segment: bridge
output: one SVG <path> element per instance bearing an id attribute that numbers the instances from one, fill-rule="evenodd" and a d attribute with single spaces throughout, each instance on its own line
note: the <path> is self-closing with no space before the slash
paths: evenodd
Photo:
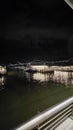
<path id="1" fill-rule="evenodd" d="M 51 71 L 57 70 L 66 71 L 73 71 L 73 58 L 71 58 L 69 59 L 57 61 L 46 61 L 36 60 L 38 61 L 35 60 L 30 62 L 26 62 L 20 63 L 22 62 L 18 62 L 15 64 L 11 64 L 7 65 L 7 68 L 11 70 L 24 70 L 22 71 L 31 70 L 29 69 L 33 70 L 37 70 L 40 71 L 38 70 L 43 71 L 48 71 L 46 72 Z"/>
<path id="2" fill-rule="evenodd" d="M 8 67 L 21 66 L 25 66 L 29 64 L 33 64 L 31 65 L 35 64 L 33 65 L 39 64 L 37 65 L 43 64 L 41 65 L 45 64 L 48 65 L 59 64 L 60 62 L 60 64 L 64 63 L 62 64 L 67 63 L 73 63 L 73 58 L 68 58 L 70 59 L 61 60 L 57 60 L 53 61 L 55 60 L 49 61 L 50 60 L 46 61 L 39 60 L 35 60 L 28 62 L 18 62 L 14 64 L 11 63 L 6 66 Z"/>

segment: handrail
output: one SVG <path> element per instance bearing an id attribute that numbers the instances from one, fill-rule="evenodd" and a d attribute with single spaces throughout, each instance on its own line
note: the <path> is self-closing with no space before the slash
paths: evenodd
<path id="1" fill-rule="evenodd" d="M 70 6 L 73 10 L 73 1 L 68 0 L 63 0 Z"/>
<path id="2" fill-rule="evenodd" d="M 55 106 L 51 108 L 46 110 L 47 111 L 42 112 L 26 123 L 25 123 L 18 128 L 14 129 L 17 130 L 31 130 L 36 127 L 38 126 L 49 118 L 50 118 L 56 114 L 63 110 L 70 105 L 73 104 L 73 97 L 71 97 L 66 100 L 62 102 L 57 105 L 55 105 Z"/>

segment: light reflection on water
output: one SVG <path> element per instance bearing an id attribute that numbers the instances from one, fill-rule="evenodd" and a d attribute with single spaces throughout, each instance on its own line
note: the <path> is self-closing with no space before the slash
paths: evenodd
<path id="1" fill-rule="evenodd" d="M 2 77 L 0 77 L 0 86 L 4 85 L 5 84 L 5 80 L 4 76 Z"/>
<path id="2" fill-rule="evenodd" d="M 1 77 L 0 78 L 0 92 L 3 88 L 4 90 L 5 81 L 5 77 L 3 76 Z"/>
<path id="3" fill-rule="evenodd" d="M 51 74 L 49 75 L 50 74 L 39 73 L 35 73 L 35 75 L 34 73 L 32 77 L 33 79 L 34 80 L 42 82 L 48 82 L 50 78 Z"/>
<path id="4" fill-rule="evenodd" d="M 66 85 L 71 84 L 72 86 L 73 82 L 73 72 L 69 72 L 59 71 L 55 71 L 51 73 L 41 73 L 39 72 L 31 74 L 27 72 L 25 75 L 27 80 L 29 81 L 34 80 L 32 81 L 36 80 L 38 83 L 38 81 L 42 82 L 46 82 L 51 81 L 64 84 Z"/>
<path id="5" fill-rule="evenodd" d="M 60 83 L 64 84 L 62 83 L 66 84 L 64 85 L 73 84 L 73 72 L 64 72 L 60 71 L 56 71 L 54 72 L 53 81 Z"/>

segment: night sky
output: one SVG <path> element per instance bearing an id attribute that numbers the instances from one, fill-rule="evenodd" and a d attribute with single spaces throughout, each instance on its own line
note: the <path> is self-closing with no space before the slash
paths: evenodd
<path id="1" fill-rule="evenodd" d="M 44 60 L 57 60 L 66 59 L 72 57 L 73 57 L 73 43 L 72 45 L 73 37 L 73 10 L 66 4 L 64 0 L 16 0 L 16 3 L 13 3 L 13 1 L 8 2 L 6 1 L 2 1 L 0 10 L 0 60 L 1 58 L 0 62 L 6 62 L 11 63 L 9 62 L 24 61 L 37 59 Z"/>

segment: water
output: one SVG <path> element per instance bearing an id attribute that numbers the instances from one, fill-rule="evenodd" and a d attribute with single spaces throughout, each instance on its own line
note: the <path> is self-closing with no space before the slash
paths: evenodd
<path id="1" fill-rule="evenodd" d="M 35 115 L 53 105 L 73 95 L 73 72 L 53 71 L 55 72 L 47 73 L 30 73 L 26 72 L 19 70 L 21 71 L 16 71 L 8 72 L 8 75 L 4 77 L 0 77 L 0 115 L 0 129 L 3 130 L 10 130 L 17 127 L 19 125 L 33 117 Z"/>

